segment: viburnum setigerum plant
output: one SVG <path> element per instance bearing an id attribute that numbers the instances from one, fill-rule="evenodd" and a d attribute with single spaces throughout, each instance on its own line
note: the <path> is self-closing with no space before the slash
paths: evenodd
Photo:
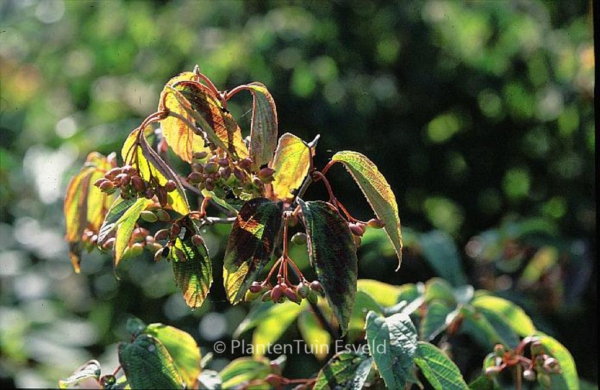
<path id="1" fill-rule="evenodd" d="M 121 150 L 122 165 L 118 166 L 115 152 L 106 157 L 91 152 L 82 169 L 69 183 L 64 208 L 70 257 L 78 273 L 83 250 L 112 251 L 115 273 L 121 261 L 150 251 L 156 261 L 171 261 L 175 280 L 190 308 L 202 306 L 213 281 L 213 265 L 201 233 L 203 226 L 218 223 L 232 224 L 225 251 L 222 279 L 229 302 L 258 301 L 235 334 L 276 322 L 280 328 L 252 341 L 254 346 L 275 341 L 295 319 L 307 344 L 323 347 L 343 337 L 347 343 L 368 347 L 333 354 L 314 352 L 318 359 L 331 358 L 313 378 L 289 379 L 282 376 L 283 356 L 271 362 L 260 353 L 234 360 L 219 373 L 204 369 L 197 343 L 189 334 L 173 327 L 130 319 L 127 326 L 131 341 L 119 343 L 119 368 L 104 376 L 97 361 L 90 361 L 61 383 L 60 387 L 81 386 L 111 388 L 285 388 L 400 388 L 422 385 L 423 378 L 435 389 L 469 388 L 455 363 L 449 358 L 448 340 L 463 331 L 492 352 L 484 361 L 481 376 L 469 386 L 473 388 L 494 388 L 501 384 L 499 372 L 512 372 L 519 389 L 523 378 L 547 386 L 553 383 L 576 384 L 577 378 L 570 354 L 554 339 L 536 330 L 528 316 L 515 304 L 465 285 L 452 286 L 437 277 L 424 284 L 397 286 L 357 278 L 357 248 L 368 229 L 383 229 L 401 265 L 403 243 L 395 195 L 375 165 L 365 155 L 350 151 L 337 152 L 321 171 L 312 163 L 319 137 L 308 143 L 287 132 L 277 139 L 278 123 L 275 101 L 262 83 L 252 83 L 221 92 L 197 68 L 169 80 L 160 95 L 158 111 L 148 116 L 126 139 Z M 325 175 L 334 164 L 342 163 L 362 190 L 376 216 L 367 222 L 353 217 L 335 195 Z M 241 91 L 251 92 L 253 100 L 250 136 L 244 139 L 240 128 L 228 109 L 227 102 Z M 306 244 L 310 261 L 318 279 L 308 280 L 290 255 L 289 244 Z M 308 186 L 321 181 L 329 194 L 327 201 L 302 199 Z M 168 148 L 190 167 L 185 173 L 176 172 L 168 162 Z M 217 215 L 208 215 L 209 205 L 217 210 Z"/>

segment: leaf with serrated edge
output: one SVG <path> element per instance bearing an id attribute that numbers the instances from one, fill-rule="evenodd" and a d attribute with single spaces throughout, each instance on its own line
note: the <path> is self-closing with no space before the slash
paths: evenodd
<path id="1" fill-rule="evenodd" d="M 410 371 L 413 367 L 414 359 L 417 347 L 417 332 L 408 315 L 401 313 L 395 314 L 386 318 L 372 311 L 367 314 L 366 325 L 366 336 L 368 343 L 370 352 L 373 357 L 378 370 L 387 387 L 391 389 L 403 389 L 410 375 Z"/>
<path id="2" fill-rule="evenodd" d="M 194 245 L 191 240 L 192 236 L 198 233 L 198 229 L 192 220 L 186 216 L 176 222 L 183 228 L 180 234 L 175 240 L 169 252 L 169 258 L 172 262 L 173 270 L 175 278 L 175 282 L 182 292 L 187 305 L 192 308 L 196 308 L 201 306 L 209 292 L 212 281 L 212 264 L 208 254 L 208 250 L 203 242 L 198 246 Z M 181 261 L 176 252 L 181 251 L 187 261 Z"/>
<path id="3" fill-rule="evenodd" d="M 254 82 L 237 88 L 241 89 L 245 89 L 251 92 L 253 96 L 253 102 L 250 139 L 250 155 L 253 161 L 253 168 L 257 171 L 265 165 L 271 162 L 277 143 L 278 121 L 276 107 L 274 100 L 264 84 L 258 82 Z"/>
<path id="4" fill-rule="evenodd" d="M 196 133 L 182 120 L 173 116 L 169 116 L 161 121 L 162 132 L 168 144 L 176 155 L 190 164 L 194 153 L 204 151 L 210 151 L 204 145 L 204 141 L 202 136 Z M 158 111 L 166 110 L 177 113 L 193 124 L 193 118 L 181 106 L 169 87 L 181 81 L 198 81 L 198 76 L 192 72 L 184 72 L 177 76 L 170 79 L 166 84 L 160 96 Z"/>
<path id="5" fill-rule="evenodd" d="M 87 156 L 86 161 L 80 172 L 71 179 L 68 185 L 63 209 L 66 223 L 66 232 L 65 239 L 69 245 L 69 255 L 75 271 L 80 273 L 80 266 L 82 246 L 81 238 L 84 230 L 88 229 L 95 233 L 99 231 L 103 220 L 115 196 L 104 193 L 94 186 L 94 182 L 103 177 L 106 172 L 112 168 L 106 157 L 96 152 L 92 152 Z"/>
<path id="6" fill-rule="evenodd" d="M 133 389 L 140 388 L 181 389 L 183 386 L 183 382 L 175 366 L 172 358 L 163 344 L 154 337 L 146 334 L 141 334 L 131 343 L 120 343 L 118 350 L 119 361 L 127 378 L 128 382 Z"/>
<path id="7" fill-rule="evenodd" d="M 270 372 L 270 363 L 268 359 L 263 357 L 257 358 L 243 357 L 231 361 L 219 374 L 222 380 L 221 389 L 241 388 L 242 384 L 247 383 L 255 379 L 264 379 Z"/>
<path id="8" fill-rule="evenodd" d="M 116 232 L 114 250 L 114 268 L 117 268 L 121 260 L 126 247 L 128 246 L 129 242 L 137 221 L 141 213 L 153 201 L 145 198 L 139 198 L 118 220 L 116 223 Z"/>
<path id="9" fill-rule="evenodd" d="M 255 198 L 245 203 L 238 214 L 229 236 L 225 253 L 223 277 L 224 285 L 230 303 L 236 303 L 240 301 L 251 284 L 269 261 L 275 248 L 275 240 L 282 226 L 282 206 L 265 198 Z"/>
<path id="10" fill-rule="evenodd" d="M 416 365 L 420 368 L 422 373 L 435 390 L 466 390 L 469 388 L 464 380 L 460 371 L 454 362 L 447 357 L 440 349 L 429 343 L 423 342 L 419 342 L 417 348 L 414 360 Z"/>
<path id="11" fill-rule="evenodd" d="M 344 165 L 357 183 L 373 209 L 377 217 L 385 223 L 384 228 L 394 247 L 399 261 L 397 269 L 400 267 L 402 259 L 402 237 L 400 227 L 400 221 L 396 199 L 391 187 L 375 165 L 365 156 L 357 152 L 349 151 L 343 151 L 337 153 L 332 157 L 332 161 L 338 161 L 344 164 Z"/>
<path id="12" fill-rule="evenodd" d="M 319 280 L 323 287 L 326 297 L 340 324 L 343 335 L 347 332 L 355 300 L 357 277 L 357 265 L 356 248 L 348 224 L 331 204 L 321 201 L 311 201 L 307 202 L 297 199 L 302 211 L 302 217 L 307 236 L 307 243 L 310 262 L 315 269 Z"/>
<path id="13" fill-rule="evenodd" d="M 313 390 L 332 390 L 337 389 L 358 390 L 362 389 L 371 371 L 373 362 L 373 358 L 366 355 L 350 352 L 342 352 L 335 355 L 318 373 Z"/>
<path id="14" fill-rule="evenodd" d="M 281 136 L 278 143 L 274 159 L 270 167 L 276 171 L 273 176 L 274 180 L 272 184 L 274 194 L 277 199 L 289 201 L 294 198 L 294 191 L 298 189 L 301 185 L 309 171 L 311 163 L 311 153 L 310 149 L 303 140 L 290 133 L 286 133 Z"/>
<path id="15" fill-rule="evenodd" d="M 201 356 L 199 347 L 193 337 L 188 333 L 174 327 L 157 323 L 148 325 L 144 330 L 144 333 L 155 337 L 163 344 L 173 359 L 174 364 L 188 388 L 193 388 L 197 378 L 200 373 L 200 366 Z"/>
<path id="16" fill-rule="evenodd" d="M 167 198 L 168 203 L 174 211 L 182 215 L 187 215 L 190 210 L 187 199 L 180 181 L 177 176 L 155 151 L 151 147 L 148 143 L 144 135 L 140 133 L 140 129 L 138 128 L 131 132 L 124 144 L 121 152 L 124 162 L 138 169 L 142 179 L 149 183 L 153 178 L 160 186 L 164 186 L 168 180 L 172 180 L 176 185 L 175 191 L 168 193 Z"/>

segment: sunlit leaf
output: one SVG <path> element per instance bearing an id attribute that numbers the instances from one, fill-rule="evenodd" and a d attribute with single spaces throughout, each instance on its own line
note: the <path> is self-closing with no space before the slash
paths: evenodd
<path id="1" fill-rule="evenodd" d="M 378 218 L 385 223 L 384 228 L 394 247 L 399 261 L 398 268 L 400 267 L 402 259 L 402 237 L 400 227 L 400 220 L 398 212 L 398 208 L 395 196 L 386 180 L 375 165 L 365 156 L 357 152 L 349 151 L 344 151 L 336 153 L 332 158 L 332 161 L 338 161 L 344 164 L 347 169 L 359 186 Z"/>
<path id="2" fill-rule="evenodd" d="M 162 132 L 168 144 L 177 155 L 185 161 L 191 163 L 194 152 L 209 151 L 204 145 L 204 141 L 202 135 L 196 133 L 182 120 L 173 116 L 169 116 L 161 121 Z M 177 76 L 170 79 L 161 93 L 158 110 L 161 111 L 167 109 L 178 114 L 193 124 L 193 119 L 181 106 L 177 99 L 173 94 L 170 87 L 179 82 L 184 81 L 198 81 L 198 76 L 192 72 L 184 72 Z"/>
<path id="3" fill-rule="evenodd" d="M 253 96 L 253 102 L 250 139 L 250 155 L 253 161 L 253 168 L 258 171 L 258 169 L 271 162 L 277 143 L 278 121 L 276 107 L 273 97 L 262 83 L 256 82 L 248 84 L 237 88 L 249 90 Z"/>
<path id="4" fill-rule="evenodd" d="M 230 363 L 219 373 L 222 380 L 221 389 L 227 389 L 236 388 L 255 379 L 264 379 L 270 372 L 270 365 L 268 359 L 260 357 L 258 358 L 243 357 L 234 360 Z"/>
<path id="5" fill-rule="evenodd" d="M 259 319 L 252 337 L 252 344 L 254 348 L 253 353 L 256 356 L 261 356 L 267 353 L 267 348 L 275 343 L 283 333 L 297 317 L 305 305 L 301 306 L 289 301 L 279 304 L 275 304 L 271 302 L 262 303 L 262 305 L 266 305 L 271 308 L 264 312 Z"/>
<path id="6" fill-rule="evenodd" d="M 429 343 L 419 341 L 414 359 L 415 364 L 419 367 L 423 375 L 435 390 L 465 390 L 469 388 L 464 380 L 460 371 L 454 362 L 438 348 Z"/>
<path id="7" fill-rule="evenodd" d="M 75 271 L 80 272 L 81 253 L 83 248 L 82 235 L 86 229 L 98 234 L 103 220 L 115 196 L 104 193 L 92 184 L 105 175 L 112 167 L 107 158 L 96 152 L 92 152 L 87 156 L 86 161 L 80 172 L 71 179 L 67 188 L 64 204 L 64 213 L 66 224 L 66 233 L 65 238 L 69 245 L 69 255 Z"/>
<path id="8" fill-rule="evenodd" d="M 199 347 L 193 337 L 188 333 L 174 327 L 156 323 L 148 325 L 144 330 L 144 333 L 153 336 L 161 342 L 165 347 L 174 361 L 174 364 L 188 388 L 193 388 L 200 373 L 200 363 L 201 357 Z"/>
<path id="9" fill-rule="evenodd" d="M 319 360 L 324 360 L 328 354 L 331 342 L 331 336 L 324 328 L 314 313 L 308 310 L 305 310 L 300 313 L 298 317 L 298 327 L 307 347 L 315 356 Z"/>
<path id="10" fill-rule="evenodd" d="M 208 140 L 235 158 L 242 159 L 248 156 L 248 151 L 241 134 L 241 130 L 232 116 L 222 105 L 219 99 L 211 89 L 200 83 L 195 81 L 187 81 L 183 80 L 168 88 L 170 92 L 180 105 L 187 115 L 193 119 L 206 134 Z"/>
<path id="11" fill-rule="evenodd" d="M 524 310 L 512 302 L 502 298 L 488 295 L 480 295 L 472 300 L 471 305 L 478 309 L 485 309 L 493 311 L 503 315 L 510 325 L 513 330 L 523 337 L 533 334 L 536 330 L 532 320 L 525 312 Z"/>
<path id="12" fill-rule="evenodd" d="M 456 305 L 456 301 L 454 296 L 454 292 L 452 286 L 444 279 L 437 277 L 435 277 L 428 280 L 425 284 L 425 289 L 424 298 L 426 302 L 437 300 L 444 302 L 449 306 Z"/>
<path id="13" fill-rule="evenodd" d="M 169 180 L 175 182 L 176 187 L 175 191 L 167 193 L 167 203 L 177 212 L 182 215 L 187 215 L 190 210 L 182 185 L 176 174 L 172 170 L 152 148 L 148 143 L 144 135 L 140 133 L 139 128 L 131 132 L 124 144 L 121 152 L 124 162 L 139 170 L 140 176 L 143 180 L 149 183 L 155 183 L 163 187 Z"/>
<path id="14" fill-rule="evenodd" d="M 132 388 L 146 388 L 179 389 L 183 388 L 183 381 L 176 368 L 172 358 L 163 344 L 153 336 L 142 334 L 131 343 L 120 343 L 118 350 L 119 361 Z"/>
<path id="15" fill-rule="evenodd" d="M 541 342 L 548 354 L 558 360 L 561 372 L 559 375 L 552 375 L 552 388 L 555 389 L 565 388 L 572 389 L 578 389 L 580 384 L 574 359 L 568 349 L 563 346 L 559 341 L 539 331 L 534 334 L 539 337 L 539 341 Z"/>
<path id="16" fill-rule="evenodd" d="M 369 279 L 359 279 L 357 282 L 357 290 L 365 292 L 371 296 L 378 304 L 385 307 L 395 305 L 398 301 L 397 299 L 400 293 L 400 287 L 388 284 L 380 281 Z"/>
<path id="17" fill-rule="evenodd" d="M 515 344 L 518 340 L 516 332 L 510 327 L 505 319 L 500 315 L 493 312 L 487 312 L 482 310 L 478 310 L 469 305 L 466 305 L 461 308 L 460 312 L 464 319 L 461 324 L 460 331 L 469 335 L 485 349 L 493 349 L 494 345 L 499 343 L 508 348 L 514 348 Z"/>
<path id="18" fill-rule="evenodd" d="M 86 388 L 92 388 L 95 384 L 99 389 L 100 387 L 98 382 L 101 374 L 101 368 L 100 363 L 96 360 L 90 360 L 80 367 L 70 376 L 67 379 L 59 380 L 59 388 L 63 389 L 79 387 Z"/>
<path id="19" fill-rule="evenodd" d="M 319 372 L 316 379 L 314 390 L 332 390 L 337 389 L 362 390 L 372 368 L 373 358 L 367 355 L 350 352 L 341 352 L 333 357 Z"/>
<path id="20" fill-rule="evenodd" d="M 408 315 L 401 313 L 395 314 L 386 318 L 374 312 L 369 312 L 366 321 L 366 335 L 370 352 L 373 357 L 378 370 L 387 387 L 391 389 L 403 389 L 409 377 L 412 368 L 417 347 L 417 332 Z"/>
<path id="21" fill-rule="evenodd" d="M 100 228 L 98 236 L 98 244 L 101 245 L 109 238 L 111 232 L 113 232 L 117 226 L 117 222 L 130 207 L 134 205 L 138 201 L 134 197 L 126 200 L 121 197 L 117 197 L 112 204 Z"/>
<path id="22" fill-rule="evenodd" d="M 201 306 L 209 292 L 210 287 L 212 283 L 212 264 L 210 260 L 206 246 L 203 241 L 199 245 L 195 245 L 192 241 L 192 237 L 199 234 L 197 227 L 191 219 L 187 216 L 177 221 L 181 227 L 181 231 L 179 235 L 175 240 L 169 251 L 169 259 L 171 260 L 176 284 L 181 290 L 188 306 L 192 308 L 196 308 Z M 185 261 L 181 260 L 185 257 Z"/>
<path id="23" fill-rule="evenodd" d="M 294 193 L 301 185 L 309 171 L 311 163 L 311 153 L 310 149 L 304 141 L 294 135 L 289 133 L 284 133 L 279 140 L 271 168 L 275 169 L 273 184 L 273 191 L 277 199 L 289 201 L 295 197 Z"/>
<path id="24" fill-rule="evenodd" d="M 302 211 L 303 222 L 306 230 L 309 258 L 325 291 L 327 299 L 340 324 L 343 335 L 347 331 L 355 300 L 357 277 L 357 264 L 356 247 L 347 223 L 331 204 L 321 201 L 311 201 L 307 202 L 297 199 Z"/>
<path id="25" fill-rule="evenodd" d="M 145 198 L 139 198 L 131 207 L 127 209 L 119 219 L 115 222 L 116 226 L 116 231 L 114 249 L 114 268 L 116 269 L 121 261 L 126 248 L 128 245 L 140 214 L 148 205 L 153 201 Z"/>
<path id="26" fill-rule="evenodd" d="M 269 261 L 275 248 L 275 241 L 282 225 L 282 206 L 264 198 L 255 198 L 245 203 L 238 214 L 237 218 L 233 225 L 227 244 L 225 254 L 223 279 L 229 302 L 236 303 L 241 300 L 251 284 Z"/>
<path id="27" fill-rule="evenodd" d="M 364 338 L 365 320 L 366 316 L 369 311 L 373 311 L 379 314 L 383 313 L 382 309 L 378 303 L 368 294 L 362 291 L 357 291 L 354 305 L 351 317 L 349 322 L 347 340 L 351 343 L 357 340 Z"/>

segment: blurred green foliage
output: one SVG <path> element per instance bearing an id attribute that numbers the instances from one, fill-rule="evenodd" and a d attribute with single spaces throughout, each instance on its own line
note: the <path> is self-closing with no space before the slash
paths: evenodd
<path id="1" fill-rule="evenodd" d="M 121 282 L 115 281 L 109 261 L 96 254 L 84 258 L 81 275 L 74 275 L 67 256 L 61 207 L 67 181 L 90 151 L 113 152 L 142 118 L 155 110 L 161 88 L 169 78 L 196 65 L 222 89 L 255 80 L 263 82 L 272 93 L 278 106 L 280 133 L 291 132 L 309 141 L 321 133 L 316 165 L 322 168 L 334 152 L 347 148 L 366 154 L 377 164 L 397 195 L 403 225 L 418 230 L 440 229 L 463 245 L 478 232 L 523 217 L 540 217 L 557 227 L 559 235 L 583 240 L 595 259 L 596 247 L 594 73 L 591 2 L 581 0 L 564 2 L 378 1 L 367 2 L 117 1 L 0 1 L 0 275 L 2 286 L 0 301 L 0 379 L 4 385 L 51 387 L 93 355 L 106 367 L 115 366 L 115 343 L 123 338 L 125 318 L 131 313 L 148 322 L 166 322 L 202 338 L 200 346 L 210 352 L 212 341 L 230 336 L 246 311 L 216 298 L 190 314 L 164 265 L 141 260 L 130 262 Z M 583 377 L 597 382 L 597 340 L 596 287 L 595 278 L 585 287 L 582 314 L 561 320 L 563 329 L 585 318 L 585 331 L 567 338 Z M 337 196 L 358 218 L 369 219 L 363 196 L 339 166 L 330 175 Z M 224 226 L 207 233 L 208 247 L 218 263 L 222 257 Z M 248 132 L 248 105 L 243 102 L 230 108 Z M 209 331 L 208 318 L 223 325 L 222 332 Z M 396 284 L 411 278 L 402 268 L 393 280 Z M 323 190 L 316 185 L 306 197 L 324 196 Z M 226 357 L 213 361 L 224 366 Z"/>

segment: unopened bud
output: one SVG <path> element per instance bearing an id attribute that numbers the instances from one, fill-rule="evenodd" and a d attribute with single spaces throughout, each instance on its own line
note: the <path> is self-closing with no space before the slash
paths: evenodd
<path id="1" fill-rule="evenodd" d="M 267 167 L 260 169 L 257 176 L 264 183 L 269 183 L 273 181 L 273 176 L 275 172 L 275 170 L 271 168 Z"/>
<path id="2" fill-rule="evenodd" d="M 367 226 L 372 227 L 370 228 L 380 229 L 384 227 L 385 227 L 385 223 L 382 220 L 378 219 L 371 219 L 367 222 Z"/>
<path id="3" fill-rule="evenodd" d="M 152 223 L 157 221 L 158 219 L 157 215 L 153 212 L 151 211 L 145 210 L 140 213 L 140 216 L 144 221 Z"/>
<path id="4" fill-rule="evenodd" d="M 349 225 L 350 231 L 356 236 L 362 237 L 364 235 L 365 231 L 365 225 L 361 223 L 354 223 L 350 222 Z"/>
<path id="5" fill-rule="evenodd" d="M 204 167 L 204 173 L 207 174 L 213 174 L 217 172 L 219 168 L 218 164 L 217 164 L 213 162 L 208 162 Z"/>
<path id="6" fill-rule="evenodd" d="M 169 180 L 165 183 L 164 187 L 167 193 L 168 192 L 172 192 L 176 190 L 177 186 L 177 185 L 173 180 Z"/>
<path id="7" fill-rule="evenodd" d="M 200 235 L 196 234 L 192 236 L 191 241 L 193 245 L 197 246 L 201 246 L 204 242 L 203 238 Z"/>
<path id="8" fill-rule="evenodd" d="M 275 302 L 279 302 L 279 301 L 283 294 L 283 292 L 280 286 L 278 285 L 276 285 L 271 291 L 271 299 Z"/>
<path id="9" fill-rule="evenodd" d="M 192 184 L 196 184 L 202 181 L 203 179 L 203 177 L 201 173 L 197 172 L 192 172 L 188 175 L 187 180 Z"/>
<path id="10" fill-rule="evenodd" d="M 535 381 L 536 379 L 536 374 L 533 370 L 529 369 L 527 369 L 523 371 L 523 376 L 525 380 L 530 381 Z"/>

